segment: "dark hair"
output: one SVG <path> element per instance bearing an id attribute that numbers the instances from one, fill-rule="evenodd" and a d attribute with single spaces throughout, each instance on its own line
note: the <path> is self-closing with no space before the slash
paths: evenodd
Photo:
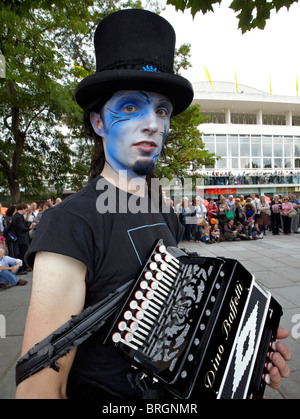
<path id="1" fill-rule="evenodd" d="M 27 204 L 23 202 L 21 203 L 20 203 L 16 206 L 16 210 L 18 211 L 20 210 L 27 209 Z"/>
<path id="2" fill-rule="evenodd" d="M 13 215 L 16 208 L 16 205 L 12 205 L 7 209 L 6 214 L 6 216 L 10 216 L 11 217 Z"/>

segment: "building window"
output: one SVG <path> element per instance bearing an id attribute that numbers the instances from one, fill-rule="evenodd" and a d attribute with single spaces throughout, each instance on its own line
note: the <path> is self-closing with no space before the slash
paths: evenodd
<path id="1" fill-rule="evenodd" d="M 252 161 L 252 169 L 261 169 L 262 167 L 261 158 L 253 158 Z"/>
<path id="2" fill-rule="evenodd" d="M 261 155 L 261 138 L 259 137 L 252 137 L 251 142 L 251 147 L 252 157 L 260 157 Z"/>
<path id="3" fill-rule="evenodd" d="M 209 117 L 210 119 L 206 122 L 208 123 L 221 124 L 225 124 L 225 113 L 212 113 L 202 112 L 202 115 L 205 117 Z"/>
<path id="4" fill-rule="evenodd" d="M 256 116 L 255 114 L 237 113 L 231 113 L 231 123 L 234 124 L 256 124 Z"/>
<path id="5" fill-rule="evenodd" d="M 272 158 L 264 158 L 263 161 L 263 168 L 266 169 L 272 169 Z"/>
<path id="6" fill-rule="evenodd" d="M 269 137 L 263 137 L 263 156 L 266 157 L 272 157 L 272 137 L 268 136 Z"/>
<path id="7" fill-rule="evenodd" d="M 263 115 L 263 125 L 286 125 L 286 116 L 284 115 L 276 115 L 270 114 L 272 115 Z"/>
<path id="8" fill-rule="evenodd" d="M 249 136 L 240 136 L 240 156 L 243 157 L 250 157 L 250 140 Z"/>

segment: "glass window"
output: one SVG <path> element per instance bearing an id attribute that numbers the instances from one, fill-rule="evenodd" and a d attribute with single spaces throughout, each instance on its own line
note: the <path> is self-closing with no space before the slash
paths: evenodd
<path id="1" fill-rule="evenodd" d="M 300 168 L 300 159 L 295 159 L 295 168 Z"/>
<path id="2" fill-rule="evenodd" d="M 292 160 L 293 162 L 292 158 L 288 159 L 284 159 L 284 165 L 285 163 L 284 167 L 287 169 L 291 169 L 293 168 L 292 165 Z"/>
<path id="3" fill-rule="evenodd" d="M 270 137 L 263 137 L 263 156 L 266 157 L 271 157 L 272 155 L 272 138 Z"/>
<path id="4" fill-rule="evenodd" d="M 293 153 L 293 147 L 292 140 L 285 140 L 284 149 L 284 156 L 287 157 L 292 157 Z"/>
<path id="5" fill-rule="evenodd" d="M 274 137 L 274 157 L 282 157 L 283 155 L 283 138 L 281 137 Z"/>
<path id="6" fill-rule="evenodd" d="M 241 169 L 250 169 L 250 158 L 241 158 Z"/>
<path id="7" fill-rule="evenodd" d="M 295 157 L 300 157 L 300 139 L 296 138 L 295 139 Z"/>
<path id="8" fill-rule="evenodd" d="M 239 155 L 239 150 L 238 141 L 236 142 L 230 142 L 229 140 L 228 147 L 228 156 L 233 156 L 238 157 Z"/>
<path id="9" fill-rule="evenodd" d="M 227 147 L 225 142 L 225 144 L 223 143 L 217 143 L 216 146 L 216 154 L 222 156 L 226 157 L 227 155 Z"/>
<path id="10" fill-rule="evenodd" d="M 252 161 L 252 168 L 255 169 L 261 169 L 262 167 L 261 158 L 253 158 Z"/>
<path id="11" fill-rule="evenodd" d="M 249 136 L 240 136 L 240 156 L 242 157 L 246 157 L 250 156 L 250 140 Z"/>
<path id="12" fill-rule="evenodd" d="M 239 159 L 237 158 L 233 158 L 229 160 L 231 163 L 231 169 L 238 169 L 239 167 Z"/>
<path id="13" fill-rule="evenodd" d="M 218 160 L 216 165 L 217 167 L 217 169 L 227 169 L 227 158 L 223 158 L 220 160 Z"/>
<path id="14" fill-rule="evenodd" d="M 252 137 L 251 142 L 251 146 L 252 156 L 255 157 L 260 157 L 261 155 L 261 138 L 259 137 Z"/>
<path id="15" fill-rule="evenodd" d="M 272 159 L 270 158 L 264 158 L 263 161 L 263 168 L 266 169 L 271 169 L 272 167 Z"/>
<path id="16" fill-rule="evenodd" d="M 205 148 L 209 150 L 209 152 L 214 153 L 215 153 L 215 140 L 214 135 L 203 135 L 203 141 L 205 145 Z"/>
<path id="17" fill-rule="evenodd" d="M 283 166 L 282 164 L 283 160 L 282 158 L 274 158 L 274 168 L 282 168 Z"/>

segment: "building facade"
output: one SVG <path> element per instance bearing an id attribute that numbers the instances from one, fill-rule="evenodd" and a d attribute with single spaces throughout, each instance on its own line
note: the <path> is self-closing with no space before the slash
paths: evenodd
<path id="1" fill-rule="evenodd" d="M 210 178 L 205 182 L 223 187 L 233 184 L 247 193 L 247 185 L 257 185 L 255 192 L 261 192 L 262 188 L 267 193 L 272 194 L 276 192 L 287 193 L 290 189 L 296 192 L 300 190 L 299 178 L 300 170 L 300 97 L 277 96 L 269 94 L 247 86 L 241 85 L 237 87 L 235 83 L 219 82 L 213 82 L 213 88 L 209 82 L 193 83 L 194 91 L 194 104 L 199 104 L 203 115 L 208 117 L 208 121 L 200 126 L 206 148 L 221 157 L 216 163 L 215 167 L 203 167 L 200 171 L 207 174 Z M 265 176 L 273 181 L 260 183 L 256 180 Z M 220 182 L 215 181 L 210 175 L 218 173 Z M 222 185 L 222 176 L 225 180 L 226 185 Z"/>

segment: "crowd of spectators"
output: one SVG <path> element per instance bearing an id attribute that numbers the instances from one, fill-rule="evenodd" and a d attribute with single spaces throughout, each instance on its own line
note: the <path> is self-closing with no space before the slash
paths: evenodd
<path id="1" fill-rule="evenodd" d="M 231 195 L 226 198 L 220 194 L 217 201 L 211 198 L 204 200 L 198 196 L 190 203 L 187 197 L 183 197 L 181 202 L 177 204 L 174 208 L 185 230 L 181 241 L 195 241 L 199 243 L 203 242 L 209 244 L 224 241 L 254 240 L 261 239 L 266 235 L 268 231 L 275 235 L 283 234 L 285 235 L 298 234 L 299 224 L 299 215 L 300 201 L 294 193 L 287 196 L 274 195 L 272 200 L 267 198 L 263 195 L 251 194 L 247 199 L 242 195 L 235 198 Z"/>
<path id="2" fill-rule="evenodd" d="M 255 172 L 247 172 L 245 171 L 236 175 L 230 172 L 224 172 L 212 171 L 211 173 L 207 172 L 206 174 L 198 173 L 202 175 L 204 179 L 204 185 L 208 186 L 211 185 L 249 185 L 256 184 L 254 185 L 263 184 L 296 184 L 300 183 L 300 172 L 286 171 L 280 171 L 275 170 L 275 171 L 271 173 L 259 171 Z"/>
<path id="3" fill-rule="evenodd" d="M 27 274 L 30 270 L 25 261 L 25 254 L 35 233 L 36 228 L 44 212 L 52 206 L 62 201 L 58 197 L 55 202 L 49 198 L 46 202 L 42 203 L 39 208 L 34 201 L 30 204 L 22 202 L 17 205 L 12 205 L 6 210 L 5 216 L 0 210 L 0 288 L 4 288 L 10 285 L 26 285 L 27 281 L 18 279 L 16 275 L 22 275 Z M 0 208 L 1 211 L 1 203 Z"/>

